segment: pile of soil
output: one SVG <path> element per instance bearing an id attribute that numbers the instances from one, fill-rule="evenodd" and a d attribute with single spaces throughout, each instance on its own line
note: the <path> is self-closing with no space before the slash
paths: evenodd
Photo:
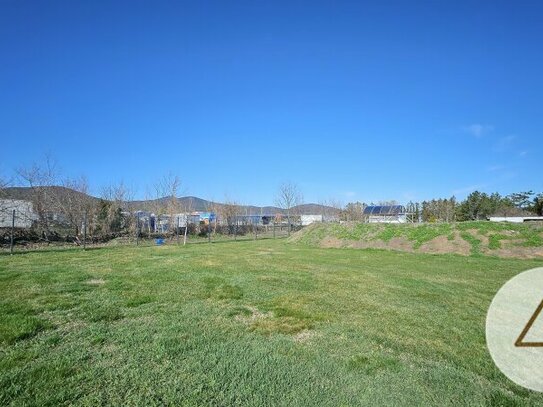
<path id="1" fill-rule="evenodd" d="M 450 231 L 447 235 L 443 234 L 418 244 L 404 236 L 397 236 L 384 240 L 379 237 L 379 233 L 385 226 L 377 224 L 373 225 L 364 224 L 365 231 L 359 235 L 360 239 L 338 237 L 338 226 L 343 231 L 350 231 L 356 228 L 356 224 L 313 224 L 292 235 L 289 241 L 293 243 L 303 243 L 326 248 L 382 249 L 406 252 L 438 254 L 455 254 L 465 256 L 477 254 L 504 258 L 543 259 L 543 245 L 528 244 L 518 228 L 534 228 L 536 234 L 543 238 L 543 228 L 536 225 L 511 226 L 511 230 L 507 230 L 507 226 L 501 226 L 499 231 L 495 231 L 486 227 L 488 225 L 480 224 L 481 228 L 459 228 L 457 224 L 450 224 Z M 492 235 L 500 235 L 499 248 L 490 244 L 491 237 L 498 237 Z M 401 224 L 403 225 L 386 225 L 387 228 L 400 228 L 417 227 L 416 223 L 412 225 Z M 348 236 L 350 233 L 342 233 Z"/>

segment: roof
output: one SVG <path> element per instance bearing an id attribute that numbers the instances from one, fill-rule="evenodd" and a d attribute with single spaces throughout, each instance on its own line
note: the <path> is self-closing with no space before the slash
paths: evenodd
<path id="1" fill-rule="evenodd" d="M 364 210 L 363 215 L 385 215 L 387 216 L 405 214 L 406 212 L 404 206 L 400 205 L 390 205 L 386 206 L 367 206 Z"/>

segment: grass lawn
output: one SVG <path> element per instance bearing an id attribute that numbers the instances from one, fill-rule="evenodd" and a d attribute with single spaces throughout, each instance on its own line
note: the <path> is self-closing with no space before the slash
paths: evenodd
<path id="1" fill-rule="evenodd" d="M 399 405 L 543 405 L 543 395 L 523 389 L 506 379 L 495 367 L 486 349 L 484 334 L 485 314 L 494 294 L 504 282 L 521 271 L 543 265 L 543 261 L 403 253 L 372 250 L 324 249 L 288 243 L 284 239 L 155 247 L 115 247 L 84 251 L 64 250 L 0 256 L 0 405 L 217 405 L 282 405 L 286 406 Z"/>

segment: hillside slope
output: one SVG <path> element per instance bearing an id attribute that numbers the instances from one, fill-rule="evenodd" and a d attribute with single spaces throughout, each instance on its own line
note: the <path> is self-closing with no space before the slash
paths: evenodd
<path id="1" fill-rule="evenodd" d="M 314 224 L 294 234 L 288 241 L 322 247 L 351 248 L 376 248 L 411 252 L 470 255 L 488 255 L 502 257 L 525 258 L 543 258 L 543 226 L 532 224 L 493 223 L 481 221 L 482 222 L 466 222 L 450 224 L 381 224 L 347 223 Z"/>
<path id="2" fill-rule="evenodd" d="M 205 211 L 216 210 L 225 204 L 219 202 L 215 202 L 192 196 L 186 196 L 177 198 L 182 208 L 189 208 L 193 211 Z M 33 193 L 32 188 L 26 187 L 8 187 L 0 191 L 0 199 L 9 199 L 32 200 Z M 296 206 L 292 208 L 292 213 L 311 215 L 315 215 L 332 212 L 336 209 L 325 205 L 310 203 Z M 240 213 L 246 215 L 275 214 L 284 213 L 285 211 L 275 206 L 271 206 L 239 205 Z M 82 197 L 94 203 L 98 202 L 100 198 L 89 195 L 61 186 L 43 187 L 53 195 L 59 196 L 72 195 L 78 197 Z M 131 208 L 145 210 L 152 206 L 156 199 L 150 199 L 148 200 L 137 200 L 129 201 Z M 166 200 L 170 198 L 165 197 L 158 200 Z"/>

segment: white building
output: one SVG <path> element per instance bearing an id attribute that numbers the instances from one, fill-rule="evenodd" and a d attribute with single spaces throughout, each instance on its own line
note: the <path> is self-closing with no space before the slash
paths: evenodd
<path id="1" fill-rule="evenodd" d="M 302 226 L 306 226 L 316 222 L 322 222 L 323 220 L 323 215 L 302 215 L 300 216 L 301 224 Z"/>
<path id="2" fill-rule="evenodd" d="M 521 223 L 533 221 L 538 221 L 543 222 L 543 216 L 518 216 L 502 217 L 498 217 L 494 216 L 496 217 L 488 217 L 489 221 L 496 222 L 502 222 Z"/>
<path id="3" fill-rule="evenodd" d="M 407 223 L 407 213 L 405 207 L 401 205 L 388 205 L 384 206 L 368 206 L 364 209 L 363 213 L 364 217 L 368 223 Z"/>
<path id="4" fill-rule="evenodd" d="M 15 228 L 30 228 L 37 217 L 33 210 L 33 206 L 31 202 L 22 200 L 4 199 L 0 199 L 0 227 L 6 228 L 8 227 L 12 227 L 13 215 L 13 210 L 15 210 Z"/>

